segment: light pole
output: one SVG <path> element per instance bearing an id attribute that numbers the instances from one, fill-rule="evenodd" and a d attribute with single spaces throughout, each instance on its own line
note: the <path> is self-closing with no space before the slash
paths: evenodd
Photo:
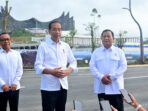
<path id="1" fill-rule="evenodd" d="M 134 17 L 132 13 L 131 4 L 131 0 L 129 0 L 129 8 L 122 8 L 125 9 L 129 11 L 131 16 L 134 21 L 138 26 L 140 33 L 140 54 L 141 56 L 140 59 L 142 65 L 144 62 L 144 54 L 143 41 L 142 30 L 140 25 Z"/>

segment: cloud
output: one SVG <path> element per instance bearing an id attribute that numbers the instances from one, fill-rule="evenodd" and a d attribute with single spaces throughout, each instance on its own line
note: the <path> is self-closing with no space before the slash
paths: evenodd
<path id="1" fill-rule="evenodd" d="M 28 19 L 34 17 L 41 21 L 49 21 L 60 16 L 64 10 L 67 14 L 67 12 L 70 12 L 70 16 L 74 16 L 75 24 L 76 22 L 76 27 L 79 33 L 87 33 L 83 24 L 87 24 L 89 22 L 93 21 L 93 18 L 90 16 L 91 10 L 96 7 L 99 13 L 102 17 L 98 19 L 98 22 L 100 26 L 99 32 L 100 31 L 104 30 L 103 29 L 108 27 L 112 29 L 116 32 L 120 30 L 128 30 L 129 34 L 137 36 L 139 35 L 139 33 L 136 25 L 129 14 L 130 13 L 126 10 L 121 9 L 124 7 L 128 8 L 128 1 L 130 0 L 54 0 L 56 1 L 50 0 L 9 0 L 9 6 L 12 6 L 12 10 L 11 14 L 15 19 L 19 20 L 23 20 Z M 148 37 L 148 33 L 147 29 L 148 25 L 148 12 L 147 14 L 148 6 L 148 0 L 132 0 L 132 8 L 133 14 L 142 27 L 144 33 L 145 34 L 143 35 Z M 4 7 L 5 1 L 5 0 L 0 0 L 0 5 L 1 3 Z"/>

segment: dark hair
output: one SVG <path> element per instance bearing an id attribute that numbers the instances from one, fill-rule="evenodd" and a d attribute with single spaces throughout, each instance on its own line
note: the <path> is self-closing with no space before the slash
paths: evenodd
<path id="1" fill-rule="evenodd" d="M 111 33 L 114 38 L 114 34 L 113 31 L 109 29 L 107 29 L 103 30 L 103 32 L 101 33 L 101 37 L 102 37 L 104 33 L 108 31 L 111 32 Z"/>
<path id="2" fill-rule="evenodd" d="M 51 26 L 53 23 L 57 23 L 62 24 L 58 21 L 54 21 L 56 20 L 52 21 L 51 21 L 48 26 L 48 29 L 51 30 Z"/>
<path id="3" fill-rule="evenodd" d="M 2 32 L 1 34 L 0 32 L 0 37 L 5 34 L 9 34 L 8 35 L 10 34 L 6 32 Z"/>

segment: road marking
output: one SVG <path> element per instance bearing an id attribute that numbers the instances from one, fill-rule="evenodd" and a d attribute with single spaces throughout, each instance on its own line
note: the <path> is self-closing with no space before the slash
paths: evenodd
<path id="1" fill-rule="evenodd" d="M 146 64 L 142 65 L 127 65 L 127 67 L 148 67 L 148 65 Z M 78 69 L 81 69 L 79 70 L 84 69 L 89 69 L 89 67 L 78 67 Z"/>
<path id="2" fill-rule="evenodd" d="M 25 88 L 25 86 L 20 86 L 20 90 L 21 89 Z"/>
<path id="3" fill-rule="evenodd" d="M 123 79 L 134 79 L 143 78 L 147 78 L 148 76 L 141 76 L 137 77 L 127 77 Z"/>

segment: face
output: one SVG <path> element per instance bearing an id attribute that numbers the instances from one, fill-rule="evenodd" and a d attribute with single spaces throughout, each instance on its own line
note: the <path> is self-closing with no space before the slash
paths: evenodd
<path id="1" fill-rule="evenodd" d="M 52 23 L 51 28 L 49 31 L 50 36 L 51 34 L 51 39 L 57 43 L 57 41 L 58 43 L 61 37 L 62 29 L 61 28 L 61 24 L 59 23 Z"/>
<path id="2" fill-rule="evenodd" d="M 0 36 L 0 44 L 3 49 L 7 52 L 11 49 L 10 48 L 11 43 L 10 36 L 8 34 L 4 34 Z"/>
<path id="3" fill-rule="evenodd" d="M 103 44 L 106 49 L 107 47 L 107 49 L 111 47 L 113 42 L 114 42 L 114 37 L 113 37 L 111 32 L 109 31 L 105 31 L 107 32 L 104 32 L 101 38 Z"/>

